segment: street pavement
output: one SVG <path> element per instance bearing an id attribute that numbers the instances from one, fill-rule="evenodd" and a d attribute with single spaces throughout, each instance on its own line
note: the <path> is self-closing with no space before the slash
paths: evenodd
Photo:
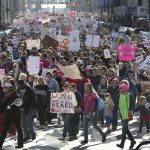
<path id="1" fill-rule="evenodd" d="M 81 127 L 78 137 L 78 139 L 74 141 L 67 141 L 67 140 L 64 142 L 58 140 L 58 137 L 61 137 L 63 129 L 62 125 L 61 127 L 58 127 L 57 124 L 57 120 L 55 120 L 53 121 L 54 125 L 50 125 L 44 130 L 45 131 L 36 129 L 37 137 L 34 141 L 31 141 L 25 144 L 24 143 L 24 148 L 21 149 L 24 150 L 120 150 L 120 148 L 116 147 L 117 146 L 115 145 L 120 143 L 121 135 L 121 123 L 119 119 L 119 123 L 118 130 L 114 132 L 113 132 L 107 136 L 107 139 L 105 143 L 102 143 L 101 141 L 101 137 L 95 130 L 91 125 L 89 128 L 89 143 L 82 145 L 80 143 L 83 139 L 83 130 Z M 141 141 L 150 139 L 150 134 L 148 134 L 146 133 L 146 129 L 144 126 L 142 134 L 137 134 L 138 126 L 138 120 L 137 114 L 132 122 L 131 120 L 129 127 L 132 132 L 137 143 L 136 145 L 138 145 Z M 13 150 L 15 149 L 16 141 L 13 139 L 7 138 L 5 141 L 4 146 L 4 150 Z M 128 150 L 128 149 L 130 145 L 130 142 L 127 138 L 124 148 L 124 150 Z M 150 150 L 150 145 L 148 146 L 146 146 L 140 150 Z M 104 132 L 105 130 L 106 132 L 106 128 L 102 128 Z"/>

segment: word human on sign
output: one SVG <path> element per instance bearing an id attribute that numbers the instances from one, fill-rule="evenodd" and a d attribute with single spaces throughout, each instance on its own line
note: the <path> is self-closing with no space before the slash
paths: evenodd
<path id="1" fill-rule="evenodd" d="M 76 100 L 74 93 L 67 93 L 61 92 L 63 93 L 52 93 L 51 96 L 50 112 L 53 113 L 74 113 L 74 103 Z"/>

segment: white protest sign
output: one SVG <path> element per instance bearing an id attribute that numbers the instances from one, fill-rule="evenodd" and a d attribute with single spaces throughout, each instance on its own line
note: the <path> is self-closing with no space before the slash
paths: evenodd
<path id="1" fill-rule="evenodd" d="M 100 36 L 98 35 L 94 35 L 92 45 L 92 47 L 96 47 L 94 48 L 99 47 L 100 40 Z"/>
<path id="2" fill-rule="evenodd" d="M 43 68 L 42 71 L 42 77 L 46 77 L 46 73 L 48 72 L 52 73 L 54 70 L 55 69 L 51 69 Z"/>
<path id="3" fill-rule="evenodd" d="M 37 47 L 35 48 L 40 49 L 41 45 L 40 39 L 27 39 L 26 41 L 27 45 L 27 49 L 31 50 L 33 47 Z"/>
<path id="4" fill-rule="evenodd" d="M 146 59 L 146 60 L 139 64 L 140 65 L 140 69 L 143 70 L 149 71 L 150 69 L 150 59 Z"/>
<path id="5" fill-rule="evenodd" d="M 70 32 L 69 41 L 69 51 L 74 51 L 75 52 L 79 51 L 80 47 L 80 41 L 79 36 L 79 32 L 77 29 L 76 31 L 72 31 Z"/>
<path id="6" fill-rule="evenodd" d="M 13 50 L 13 46 L 8 46 L 8 51 L 11 53 Z"/>
<path id="7" fill-rule="evenodd" d="M 86 38 L 86 43 L 85 41 L 86 46 L 91 47 L 99 47 L 100 40 L 100 36 L 98 35 L 87 35 Z"/>
<path id="8" fill-rule="evenodd" d="M 150 37 L 145 37 L 144 40 L 144 47 L 149 48 L 150 48 Z"/>
<path id="9" fill-rule="evenodd" d="M 40 57 L 36 56 L 29 56 L 28 65 L 27 64 L 27 69 L 29 72 L 29 74 L 34 75 L 38 74 L 40 69 Z"/>
<path id="10" fill-rule="evenodd" d="M 50 109 L 50 112 L 53 113 L 74 113 L 74 106 L 76 106 L 77 102 L 75 105 L 76 99 L 74 93 L 71 92 L 67 93 L 64 92 L 60 93 L 51 93 Z"/>
<path id="11" fill-rule="evenodd" d="M 104 55 L 105 59 L 111 58 L 111 57 L 109 49 L 105 49 L 104 51 Z"/>
<path id="12" fill-rule="evenodd" d="M 80 72 L 76 64 L 68 66 L 61 66 L 59 65 L 60 70 L 63 72 L 64 76 L 72 79 L 81 79 Z"/>
<path id="13" fill-rule="evenodd" d="M 0 69 L 0 77 L 1 83 L 3 83 L 5 74 L 5 70 L 4 69 Z"/>
<path id="14" fill-rule="evenodd" d="M 138 63 L 142 62 L 143 58 L 143 55 L 139 55 L 141 56 L 137 56 L 136 59 L 136 63 L 140 64 Z"/>
<path id="15" fill-rule="evenodd" d="M 56 39 L 56 28 L 50 28 L 49 31 L 49 36 L 54 39 Z"/>
<path id="16" fill-rule="evenodd" d="M 20 61 L 20 55 L 18 49 L 14 50 L 11 52 L 12 59 L 12 62 L 16 62 Z"/>

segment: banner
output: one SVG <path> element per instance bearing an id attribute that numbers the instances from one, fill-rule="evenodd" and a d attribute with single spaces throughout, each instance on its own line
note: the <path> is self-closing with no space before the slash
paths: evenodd
<path id="1" fill-rule="evenodd" d="M 137 56 L 136 59 L 136 63 L 138 63 L 138 64 L 143 61 L 143 55 L 139 55 L 141 56 Z"/>
<path id="2" fill-rule="evenodd" d="M 150 70 L 150 59 L 146 59 L 146 60 L 139 64 L 141 70 L 148 71 Z"/>
<path id="3" fill-rule="evenodd" d="M 79 36 L 79 32 L 77 29 L 76 31 L 72 31 L 70 32 L 69 41 L 69 51 L 74 51 L 75 52 L 79 51 L 80 47 L 80 41 Z"/>
<path id="4" fill-rule="evenodd" d="M 16 49 L 12 51 L 11 54 L 12 58 L 12 62 L 16 62 L 20 61 L 20 55 L 18 49 Z"/>
<path id="5" fill-rule="evenodd" d="M 99 47 L 100 40 L 100 36 L 98 35 L 87 35 L 86 38 L 86 43 L 85 41 L 86 46 L 91 47 L 96 47 L 94 48 Z"/>
<path id="6" fill-rule="evenodd" d="M 144 40 L 144 47 L 149 48 L 150 48 L 150 37 L 145 37 Z"/>
<path id="7" fill-rule="evenodd" d="M 40 43 L 40 39 L 27 39 L 26 41 L 27 45 L 27 49 L 31 50 L 34 46 L 35 47 L 38 49 L 42 48 L 41 47 Z"/>
<path id="8" fill-rule="evenodd" d="M 126 61 L 135 60 L 136 59 L 135 54 L 136 56 L 136 49 L 134 45 L 132 44 L 133 45 L 129 44 L 123 44 L 119 45 L 119 49 L 118 47 L 119 51 L 119 61 Z"/>
<path id="9" fill-rule="evenodd" d="M 54 39 L 56 39 L 56 28 L 50 28 L 49 31 L 49 36 Z"/>
<path id="10" fill-rule="evenodd" d="M 81 79 L 80 72 L 76 64 L 68 66 L 59 66 L 61 65 L 58 66 L 63 73 L 65 77 L 73 79 Z"/>
<path id="11" fill-rule="evenodd" d="M 59 44 L 59 42 L 52 38 L 47 35 L 46 35 L 41 42 L 43 45 L 43 46 L 48 47 L 50 47 L 57 48 L 57 47 Z"/>
<path id="12" fill-rule="evenodd" d="M 52 73 L 54 70 L 55 69 L 51 69 L 43 68 L 42 71 L 42 77 L 46 77 L 47 72 L 48 72 Z"/>
<path id="13" fill-rule="evenodd" d="M 74 113 L 74 105 L 75 107 L 74 103 L 76 100 L 74 93 L 67 93 L 61 92 L 63 93 L 51 93 L 50 108 L 50 112 L 53 113 Z"/>
<path id="14" fill-rule="evenodd" d="M 29 74 L 33 75 L 37 75 L 39 73 L 40 69 L 40 57 L 36 56 L 29 56 L 28 65 L 27 64 L 27 69 L 29 72 Z"/>

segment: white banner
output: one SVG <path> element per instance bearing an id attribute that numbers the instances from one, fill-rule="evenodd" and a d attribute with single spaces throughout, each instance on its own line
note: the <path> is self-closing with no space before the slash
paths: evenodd
<path id="1" fill-rule="evenodd" d="M 54 39 L 56 39 L 56 28 L 50 28 L 49 31 L 49 36 Z"/>
<path id="2" fill-rule="evenodd" d="M 142 70 L 149 71 L 150 69 L 150 59 L 146 59 L 146 60 L 139 64 L 140 66 L 141 71 Z"/>
<path id="3" fill-rule="evenodd" d="M 69 41 L 69 51 L 74 51 L 75 52 L 79 51 L 80 47 L 80 41 L 79 36 L 79 32 L 77 29 L 76 31 L 72 31 L 70 32 Z"/>
<path id="4" fill-rule="evenodd" d="M 50 112 L 53 113 L 74 113 L 74 106 L 76 106 L 77 105 L 76 98 L 74 94 L 74 93 L 71 92 L 67 93 L 61 92 L 63 93 L 51 93 L 50 108 Z"/>
<path id="5" fill-rule="evenodd" d="M 27 49 L 31 50 L 33 47 L 37 47 L 35 48 L 40 49 L 41 45 L 40 39 L 27 39 L 26 41 L 27 45 Z"/>
<path id="6" fill-rule="evenodd" d="M 86 38 L 86 43 L 85 41 L 86 46 L 91 47 L 96 47 L 94 48 L 99 47 L 100 40 L 100 36 L 98 35 L 87 35 Z"/>
<path id="7" fill-rule="evenodd" d="M 40 67 L 40 57 L 36 56 L 29 56 L 28 64 L 27 65 L 27 69 L 29 72 L 29 74 L 33 75 L 37 75 L 39 73 Z"/>
<path id="8" fill-rule="evenodd" d="M 76 64 L 68 66 L 61 66 L 59 65 L 60 70 L 63 72 L 64 76 L 72 79 L 81 79 L 80 72 Z"/>

